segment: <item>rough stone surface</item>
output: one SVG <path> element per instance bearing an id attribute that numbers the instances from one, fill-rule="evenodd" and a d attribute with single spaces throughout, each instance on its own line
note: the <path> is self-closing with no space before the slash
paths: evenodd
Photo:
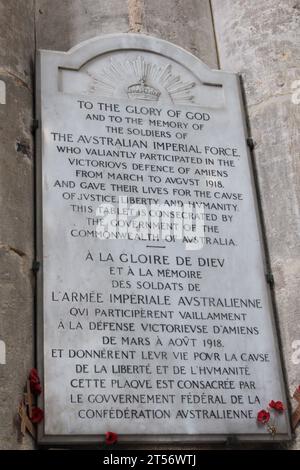
<path id="1" fill-rule="evenodd" d="M 0 105 L 1 135 L 0 166 L 1 164 L 0 179 L 0 220 L 10 221 L 10 223 L 1 224 L 0 231 L 0 243 L 11 246 L 22 253 L 32 257 L 33 243 L 33 167 L 34 159 L 31 130 L 32 122 L 32 92 L 22 83 L 9 76 L 0 73 L 0 78 L 6 82 L 6 88 L 7 96 L 6 105 Z"/>
<path id="2" fill-rule="evenodd" d="M 300 204 L 299 182 L 300 174 L 299 145 L 300 107 L 292 102 L 292 82 L 299 79 L 299 50 L 300 2 L 293 0 L 272 0 L 247 2 L 240 0 L 213 0 L 212 2 L 221 68 L 242 73 L 244 81 L 252 135 L 256 143 L 255 156 L 260 188 L 272 269 L 275 280 L 275 289 L 284 361 L 287 374 L 287 385 L 290 396 L 300 382 L 300 365 L 293 363 L 292 356 L 293 351 L 292 343 L 300 338 L 300 332 L 298 304 L 300 274 L 300 220 L 299 216 Z M 293 444 L 293 448 L 300 448 L 300 435 L 298 431 Z M 296 405 L 296 401 L 291 401 L 292 406 Z"/>
<path id="3" fill-rule="evenodd" d="M 206 64 L 212 68 L 218 68 L 218 65 L 213 26 L 210 4 L 210 0 L 144 0 L 141 7 L 143 11 L 142 18 L 142 31 L 169 41 L 174 43 L 184 48 L 196 56 L 202 59 Z"/>
<path id="4" fill-rule="evenodd" d="M 183 9 L 182 2 L 176 2 L 176 6 L 164 3 L 163 7 L 167 18 L 172 8 L 172 18 L 155 29 L 155 18 L 162 17 L 162 3 L 153 6 L 150 1 L 145 3 L 138 0 L 109 0 L 105 1 L 85 0 L 67 0 L 63 2 L 56 0 L 12 0 L 8 2 L 0 0 L 0 57 L 1 61 L 0 78 L 5 84 L 6 97 L 2 92 L 0 108 L 1 117 L 0 136 L 1 140 L 0 165 L 0 218 L 8 222 L 0 226 L 0 293 L 1 303 L 0 326 L 0 340 L 5 342 L 7 365 L 0 365 L 0 397 L 2 405 L 0 411 L 0 448 L 5 449 L 29 448 L 33 445 L 31 439 L 27 437 L 21 444 L 17 439 L 16 413 L 26 376 L 33 363 L 33 281 L 30 269 L 32 263 L 34 234 L 33 223 L 34 198 L 33 189 L 33 169 L 34 157 L 31 132 L 33 112 L 32 80 L 34 67 L 34 57 L 35 39 L 37 48 L 66 50 L 80 42 L 96 35 L 121 32 L 136 32 L 142 29 L 147 32 L 178 43 L 211 64 L 215 64 L 215 49 L 210 18 L 208 35 L 204 29 L 205 18 L 209 15 L 208 2 L 202 2 L 205 7 L 203 11 L 198 8 L 196 1 L 188 1 Z M 186 21 L 189 15 L 201 17 L 203 26 L 190 40 L 187 32 L 183 38 L 184 24 L 179 31 L 180 21 Z M 157 8 L 156 16 L 142 27 L 141 22 L 153 14 Z M 177 24 L 174 29 L 173 19 Z M 208 48 L 211 54 L 205 53 Z"/>
<path id="5" fill-rule="evenodd" d="M 36 20 L 37 42 L 37 48 L 57 50 L 67 50 L 79 43 L 83 41 L 98 35 L 122 32 L 128 32 L 130 28 L 129 24 L 127 0 L 123 0 L 63 0 L 36 0 Z"/>
<path id="6" fill-rule="evenodd" d="M 37 47 L 56 50 L 67 50 L 78 43 L 97 35 L 122 32 L 141 32 L 162 38 L 181 46 L 200 58 L 212 68 L 217 68 L 217 58 L 213 26 L 209 0 L 107 0 L 103 1 L 87 0 L 51 0 L 36 0 L 36 15 Z"/>
<path id="7" fill-rule="evenodd" d="M 78 43 L 95 35 L 122 32 L 142 32 L 163 38 L 186 48 L 214 68 L 218 64 L 210 6 L 212 2 L 221 69 L 243 73 L 253 138 L 257 143 L 255 155 L 258 172 L 275 285 L 284 358 L 288 381 L 288 389 L 291 394 L 300 381 L 300 365 L 292 362 L 292 342 L 300 339 L 300 328 L 298 318 L 299 262 L 299 105 L 291 103 L 292 82 L 299 79 L 299 42 L 300 0 L 251 0 L 164 0 L 9 0 L 0 0 L 0 79 L 6 84 L 6 103 L 0 102 L 0 218 L 6 222 L 0 225 L 0 340 L 5 341 L 7 352 L 7 365 L 0 365 L 0 449 L 29 448 L 33 443 L 27 437 L 21 445 L 17 440 L 17 430 L 14 420 L 28 370 L 33 364 L 32 354 L 33 344 L 33 293 L 30 269 L 33 251 L 33 185 L 32 144 L 30 132 L 32 113 L 32 77 L 34 50 L 34 32 L 36 27 L 37 48 L 67 50 Z M 293 448 L 300 448 L 299 432 L 293 444 Z M 36 6 L 36 26 L 34 26 L 34 2 Z"/>
<path id="8" fill-rule="evenodd" d="M 12 77 L 18 78 L 26 83 L 26 85 L 31 86 L 32 73 L 33 69 L 34 26 L 33 6 L 34 0 L 9 0 L 11 1 L 0 0 L 0 23 L 1 27 L 0 40 L 0 71 L 4 70 Z"/>
<path id="9" fill-rule="evenodd" d="M 142 27 L 144 1 L 142 0 L 127 0 L 128 2 L 128 12 L 129 20 L 130 32 L 137 33 L 141 31 Z"/>
<path id="10" fill-rule="evenodd" d="M 18 442 L 18 427 L 16 419 L 19 404 L 28 372 L 33 365 L 33 288 L 30 268 L 32 263 L 34 234 L 33 225 L 33 149 L 31 131 L 33 111 L 32 84 L 32 76 L 34 53 L 34 15 L 33 0 L 13 0 L 9 2 L 0 0 L 0 78 L 5 84 L 6 96 L 0 105 L 0 221 L 0 339 L 6 344 L 6 365 L 0 365 L 0 449 L 16 449 L 31 448 L 33 444 L 30 437 L 26 437 L 22 442 Z"/>

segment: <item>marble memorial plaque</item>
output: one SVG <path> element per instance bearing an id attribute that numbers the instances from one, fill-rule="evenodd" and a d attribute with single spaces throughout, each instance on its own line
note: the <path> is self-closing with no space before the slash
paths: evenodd
<path id="1" fill-rule="evenodd" d="M 39 162 L 38 175 L 38 257 L 42 265 L 38 274 L 39 368 L 43 376 L 43 403 L 45 419 L 40 431 L 40 442 L 99 442 L 107 431 L 118 432 L 120 442 L 166 442 L 219 441 L 233 435 L 242 440 L 268 440 L 289 438 L 288 413 L 271 411 L 270 425 L 277 429 L 272 437 L 269 427 L 257 423 L 257 412 L 267 408 L 271 400 L 286 402 L 264 254 L 238 76 L 232 73 L 211 70 L 198 59 L 175 45 L 149 36 L 125 34 L 96 38 L 83 43 L 67 52 L 40 51 L 38 65 Z"/>

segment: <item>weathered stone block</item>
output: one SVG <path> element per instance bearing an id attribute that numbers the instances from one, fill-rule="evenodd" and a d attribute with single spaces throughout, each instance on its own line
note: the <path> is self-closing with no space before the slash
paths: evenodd
<path id="1" fill-rule="evenodd" d="M 128 9 L 126 0 L 115 0 L 103 1 L 87 0 L 83 1 L 79 0 L 43 0 L 36 0 L 36 7 L 37 48 L 57 50 L 67 50 L 79 43 L 90 38 L 103 34 L 122 32 L 126 32 L 129 30 Z"/>
<path id="2" fill-rule="evenodd" d="M 31 448 L 33 444 L 30 437 L 26 437 L 22 443 L 18 441 L 18 425 L 17 417 L 18 407 L 29 370 L 32 366 L 33 342 L 33 288 L 31 282 L 31 272 L 25 257 L 21 256 L 9 248 L 0 246 L 0 294 L 1 304 L 0 327 L 0 338 L 6 345 L 6 365 L 0 365 L 0 420 L 1 424 L 0 431 L 0 449 L 7 449 Z"/>
<path id="3" fill-rule="evenodd" d="M 212 68 L 218 68 L 218 64 L 210 5 L 209 0 L 186 0 L 182 2 L 171 0 L 147 0 L 143 2 L 142 31 L 150 34 L 170 41 L 186 49 L 199 58 Z"/>
<path id="4" fill-rule="evenodd" d="M 10 74 L 23 81 L 31 87 L 33 67 L 34 47 L 34 0 L 9 0 L 11 1 L 0 0 L 0 7 L 0 68 L 1 72 L 5 69 Z"/>
<path id="5" fill-rule="evenodd" d="M 8 245 L 32 257 L 33 249 L 33 215 L 34 211 L 33 182 L 33 174 L 34 154 L 31 130 L 32 120 L 32 96 L 28 88 L 11 77 L 0 74 L 0 79 L 5 80 L 7 97 L 5 105 L 0 105 L 1 134 L 0 161 L 0 218 L 2 222 L 0 226 L 0 243 Z"/>

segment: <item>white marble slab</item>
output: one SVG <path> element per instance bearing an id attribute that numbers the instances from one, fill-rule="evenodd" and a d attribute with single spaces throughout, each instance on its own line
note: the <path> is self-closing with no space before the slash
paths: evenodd
<path id="1" fill-rule="evenodd" d="M 92 441 L 111 430 L 130 440 L 136 435 L 155 440 L 194 439 L 213 440 L 235 435 L 242 439 L 272 439 L 266 428 L 257 424 L 257 412 L 274 399 L 286 403 L 263 252 L 251 165 L 248 153 L 238 77 L 231 73 L 211 70 L 195 57 L 174 45 L 158 39 L 140 35 L 118 35 L 99 38 L 78 45 L 67 53 L 39 51 L 39 104 L 41 127 L 40 203 L 42 210 L 40 255 L 43 259 L 40 286 L 41 313 L 40 362 L 44 372 L 45 427 L 42 439 Z M 150 216 L 165 211 L 172 200 L 176 207 L 170 218 L 163 220 L 165 230 L 172 222 L 178 228 L 185 216 L 184 234 L 190 236 L 195 223 L 198 246 L 183 240 L 147 235 Z M 104 202 L 108 211 L 122 210 L 117 232 L 106 239 L 104 223 L 99 225 L 99 214 Z M 289 431 L 286 413 L 276 414 L 277 438 L 287 438 Z M 133 222 L 134 204 L 148 215 L 137 230 Z M 183 204 L 192 204 L 193 210 L 190 214 L 180 212 Z M 120 196 L 127 197 L 127 206 L 118 206 Z M 132 231 L 122 239 L 123 230 L 129 224 Z"/>

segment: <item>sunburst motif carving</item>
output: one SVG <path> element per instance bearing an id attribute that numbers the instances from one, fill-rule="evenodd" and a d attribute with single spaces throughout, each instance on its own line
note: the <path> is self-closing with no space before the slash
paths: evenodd
<path id="1" fill-rule="evenodd" d="M 131 99 L 153 101 L 157 101 L 167 94 L 171 101 L 175 104 L 185 104 L 194 102 L 194 97 L 190 91 L 196 86 L 195 82 L 184 82 L 179 75 L 175 76 L 172 71 L 172 65 L 161 66 L 145 61 L 144 57 L 140 56 L 133 60 L 127 60 L 123 63 L 112 59 L 109 65 L 104 68 L 100 74 L 96 76 L 90 72 L 88 72 L 94 83 L 90 86 L 90 92 L 95 92 L 100 93 L 105 97 L 118 97 L 120 93 Z"/>

